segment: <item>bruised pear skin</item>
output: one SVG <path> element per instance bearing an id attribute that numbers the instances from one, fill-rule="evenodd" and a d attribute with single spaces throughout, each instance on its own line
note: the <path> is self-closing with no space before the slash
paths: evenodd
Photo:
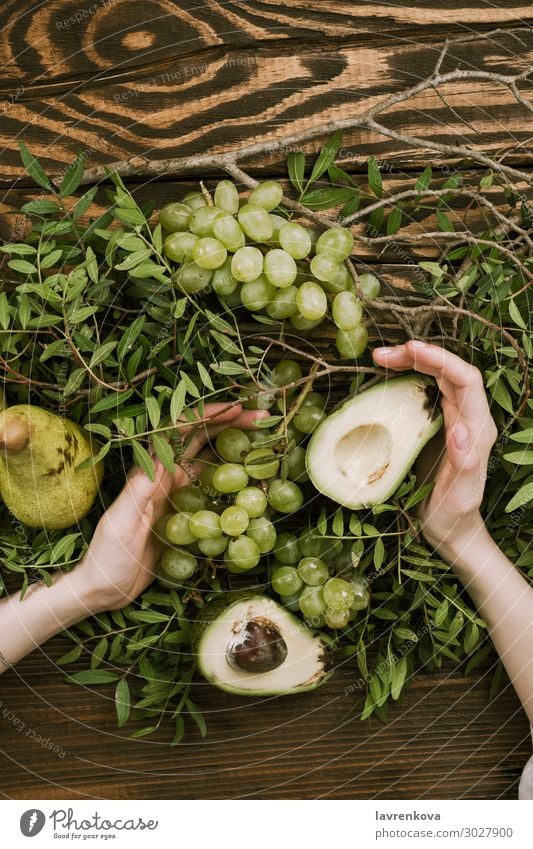
<path id="1" fill-rule="evenodd" d="M 99 450 L 91 437 L 79 424 L 37 406 L 29 405 L 16 405 L 0 411 L 0 494 L 9 511 L 21 522 L 29 527 L 56 530 L 67 528 L 81 520 L 89 511 L 96 497 L 103 476 L 104 466 L 102 460 L 87 470 L 75 471 L 76 466 Z"/>

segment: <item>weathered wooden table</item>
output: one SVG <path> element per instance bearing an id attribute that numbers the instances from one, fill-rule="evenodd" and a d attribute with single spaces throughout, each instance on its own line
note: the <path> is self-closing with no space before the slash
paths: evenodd
<path id="1" fill-rule="evenodd" d="M 295 0 L 280 6 L 277 0 L 191 3 L 187 0 L 50 0 L 37 6 L 27 0 L 5 0 L 0 15 L 0 103 L 2 236 L 9 236 L 20 224 L 18 217 L 7 214 L 36 192 L 20 168 L 16 144 L 21 137 L 52 173 L 59 173 L 81 148 L 93 165 L 131 157 L 151 158 L 231 149 L 255 139 L 275 138 L 352 111 L 428 75 L 443 39 L 470 32 L 479 37 L 454 51 L 464 68 L 485 64 L 502 71 L 518 56 L 531 58 L 531 7 L 514 0 L 500 4 L 446 2 L 319 2 Z M 465 678 L 459 670 L 419 676 L 402 705 L 395 708 L 389 725 L 348 719 L 350 675 L 340 676 L 312 695 L 251 703 L 224 696 L 199 683 L 196 700 L 205 711 L 211 732 L 205 741 L 192 737 L 183 746 L 169 751 L 162 738 L 132 741 L 116 730 L 110 692 L 69 687 L 54 661 L 66 648 L 57 638 L 0 680 L 0 792 L 7 798 L 514 798 L 522 765 L 530 753 L 528 725 L 509 686 L 489 705 L 490 666 Z M 532 165 L 528 138 L 533 134 L 509 92 L 490 83 L 459 81 L 448 89 L 445 103 L 428 90 L 413 104 L 390 110 L 388 124 L 398 130 L 407 126 L 423 138 L 457 139 L 527 168 Z M 387 190 L 409 184 L 428 161 L 427 153 L 373 133 L 353 132 L 346 136 L 341 156 L 351 173 L 364 173 L 366 158 L 372 153 L 381 160 Z M 366 250 L 359 259 L 379 269 L 389 283 L 405 287 L 413 268 L 395 253 L 378 257 Z M 180 195 L 183 187 L 169 178 L 156 182 L 137 181 L 140 192 L 157 202 Z M 284 174 L 275 156 L 254 161 L 251 173 Z M 439 161 L 443 178 L 462 163 Z M 433 256 L 433 245 L 421 243 L 418 256 Z M 465 181 L 476 179 L 475 168 L 464 171 Z M 421 220 L 413 228 L 431 229 L 431 222 Z"/>

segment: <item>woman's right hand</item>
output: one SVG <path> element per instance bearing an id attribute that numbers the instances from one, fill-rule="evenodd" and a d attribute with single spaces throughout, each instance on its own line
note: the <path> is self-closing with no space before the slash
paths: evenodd
<path id="1" fill-rule="evenodd" d="M 377 348 L 372 352 L 376 363 L 393 371 L 415 370 L 433 377 L 440 390 L 445 429 L 445 446 L 442 452 L 442 437 L 428 444 L 422 453 L 419 465 L 424 479 L 434 479 L 435 485 L 429 496 L 420 506 L 419 513 L 422 533 L 429 543 L 439 551 L 453 550 L 463 541 L 473 536 L 484 524 L 479 511 L 484 491 L 489 455 L 497 436 L 497 429 L 490 413 L 481 372 L 456 355 L 439 346 L 412 340 L 407 343 L 390 348 Z"/>

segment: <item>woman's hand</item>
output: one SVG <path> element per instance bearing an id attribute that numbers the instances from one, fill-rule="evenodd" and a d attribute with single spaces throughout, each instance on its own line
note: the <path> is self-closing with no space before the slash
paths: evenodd
<path id="1" fill-rule="evenodd" d="M 100 520 L 86 553 L 72 574 L 84 598 L 88 607 L 87 614 L 105 610 L 118 609 L 126 605 L 147 587 L 154 578 L 153 570 L 161 555 L 163 546 L 152 531 L 153 524 L 170 508 L 168 498 L 175 489 L 190 482 L 190 475 L 198 474 L 198 463 L 193 460 L 208 440 L 229 426 L 251 429 L 255 420 L 265 416 L 265 412 L 243 411 L 240 404 L 216 415 L 218 410 L 224 410 L 227 404 L 205 404 L 204 417 L 212 417 L 207 425 L 198 426 L 183 456 L 182 465 L 176 467 L 174 475 L 170 473 L 156 460 L 156 479 L 152 483 L 140 468 L 134 467 L 130 470 L 124 488 Z M 180 433 L 185 434 L 191 430 L 191 425 L 184 425 Z"/>
<path id="2" fill-rule="evenodd" d="M 429 543 L 438 550 L 456 547 L 458 542 L 474 535 L 483 524 L 479 511 L 484 489 L 489 455 L 497 436 L 497 430 L 489 410 L 481 373 L 459 357 L 441 347 L 417 341 L 410 341 L 392 348 L 377 348 L 372 352 L 376 363 L 393 371 L 414 370 L 434 377 L 440 390 L 445 427 L 444 450 L 442 436 L 438 435 L 422 452 L 419 464 L 422 479 L 435 479 L 435 485 L 429 496 L 421 505 L 419 511 L 422 533 Z"/>

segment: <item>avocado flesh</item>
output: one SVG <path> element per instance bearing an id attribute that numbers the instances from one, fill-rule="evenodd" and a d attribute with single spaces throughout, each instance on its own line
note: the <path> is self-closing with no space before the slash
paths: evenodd
<path id="1" fill-rule="evenodd" d="M 392 379 L 376 385 L 347 401 L 335 412 L 324 420 L 312 436 L 306 454 L 307 472 L 316 489 L 341 505 L 354 509 L 360 509 L 384 502 L 395 492 L 423 447 L 442 425 L 442 415 L 436 400 L 437 392 L 433 379 L 417 374 Z"/>
<path id="2" fill-rule="evenodd" d="M 230 593 L 225 596 L 210 602 L 201 609 L 193 633 L 193 645 L 199 670 L 205 679 L 222 690 L 239 695 L 265 696 L 290 694 L 314 689 L 330 677 L 325 667 L 325 643 L 300 620 L 271 598 L 257 594 L 248 595 L 235 601 Z M 287 649 L 286 657 L 280 665 L 270 671 L 253 673 L 238 669 L 228 663 L 228 651 L 236 642 L 245 622 L 269 622 L 281 634 Z"/>

